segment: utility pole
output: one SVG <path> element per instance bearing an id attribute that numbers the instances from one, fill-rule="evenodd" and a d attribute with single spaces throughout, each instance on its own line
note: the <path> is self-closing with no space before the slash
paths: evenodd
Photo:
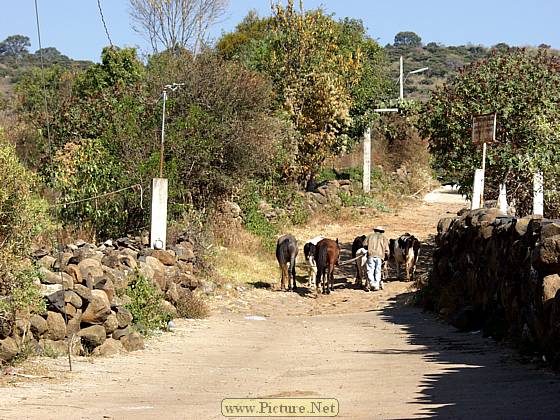
<path id="1" fill-rule="evenodd" d="M 404 84 L 403 61 L 403 56 L 400 56 L 400 69 L 399 78 L 400 90 L 400 94 L 399 99 L 402 100 L 404 99 Z"/>

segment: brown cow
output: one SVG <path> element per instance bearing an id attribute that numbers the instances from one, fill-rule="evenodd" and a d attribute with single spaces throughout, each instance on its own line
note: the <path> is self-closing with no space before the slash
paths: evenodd
<path id="1" fill-rule="evenodd" d="M 340 252 L 340 247 L 338 239 L 334 240 L 326 238 L 318 242 L 315 251 L 315 260 L 317 267 L 317 271 L 316 284 L 318 288 L 321 281 L 322 291 L 323 294 L 329 294 L 332 289 L 333 291 L 334 283 L 334 268 L 338 263 Z M 329 279 L 330 281 L 330 288 L 329 285 Z"/>

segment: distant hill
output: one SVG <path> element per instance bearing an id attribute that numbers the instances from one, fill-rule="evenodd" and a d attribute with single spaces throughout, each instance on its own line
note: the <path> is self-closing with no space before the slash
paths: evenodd
<path id="1" fill-rule="evenodd" d="M 448 80 L 457 73 L 459 69 L 473 62 L 481 60 L 489 56 L 493 50 L 502 50 L 510 48 L 508 44 L 502 43 L 489 47 L 469 44 L 458 46 L 446 46 L 442 44 L 431 42 L 425 45 L 421 43 L 420 37 L 412 32 L 401 32 L 396 35 L 394 44 L 388 44 L 384 47 L 389 61 L 391 63 L 390 74 L 396 84 L 398 93 L 399 63 L 400 56 L 403 56 L 404 68 L 404 75 L 411 71 L 425 67 L 429 67 L 428 71 L 408 76 L 404 85 L 404 97 L 410 99 L 427 100 L 434 89 Z M 560 51 L 551 49 L 551 53 L 560 55 Z M 537 47 L 550 49 L 548 44 Z"/>

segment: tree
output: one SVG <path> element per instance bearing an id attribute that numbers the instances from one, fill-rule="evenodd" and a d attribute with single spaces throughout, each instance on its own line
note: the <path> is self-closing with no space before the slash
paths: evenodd
<path id="1" fill-rule="evenodd" d="M 137 25 L 133 27 L 135 31 L 147 38 L 151 45 L 154 52 L 165 50 L 174 50 L 178 48 L 190 49 L 197 54 L 203 43 L 207 40 L 209 27 L 223 15 L 229 0 L 130 0 L 131 9 L 130 16 Z"/>
<path id="2" fill-rule="evenodd" d="M 548 216 L 558 217 L 560 204 L 556 185 L 560 180 L 560 103 L 560 60 L 542 49 L 537 51 L 515 50 L 496 52 L 489 59 L 477 62 L 467 67 L 449 84 L 437 89 L 427 104 L 422 115 L 420 126 L 423 137 L 429 139 L 435 167 L 442 176 L 460 183 L 462 191 L 471 194 L 473 171 L 481 165 L 481 150 L 473 145 L 471 139 L 472 116 L 492 112 L 497 112 L 496 143 L 489 145 L 485 179 L 487 191 L 497 196 L 498 184 L 505 182 L 509 193 L 509 199 L 514 200 L 518 214 L 530 214 L 532 206 L 532 177 L 535 172 L 542 171 L 545 177 L 545 210 Z"/>
<path id="3" fill-rule="evenodd" d="M 408 31 L 404 32 L 400 32 L 395 35 L 394 42 L 393 46 L 397 47 L 401 46 L 406 47 L 421 47 L 421 37 L 414 32 Z"/>
<path id="4" fill-rule="evenodd" d="M 31 45 L 29 37 L 21 35 L 13 35 L 8 37 L 0 43 L 0 56 L 10 56 L 19 59 L 24 55 L 28 54 L 28 47 Z"/>
<path id="5" fill-rule="evenodd" d="M 362 22 L 354 19 L 336 21 L 321 9 L 306 11 L 294 8 L 294 2 L 290 0 L 285 7 L 278 3 L 274 5 L 272 17 L 261 19 L 250 14 L 233 34 L 226 34 L 218 44 L 223 54 L 241 62 L 246 66 L 268 75 L 276 92 L 277 106 L 287 115 L 299 134 L 297 141 L 297 165 L 291 169 L 291 174 L 311 186 L 315 175 L 326 158 L 349 148 L 362 133 L 363 126 L 367 121 L 366 113 L 373 108 L 373 101 L 384 94 L 383 52 L 376 42 L 366 36 Z"/>

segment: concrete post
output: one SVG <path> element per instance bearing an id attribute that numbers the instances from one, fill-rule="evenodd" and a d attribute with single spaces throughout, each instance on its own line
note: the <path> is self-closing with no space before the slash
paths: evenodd
<path id="1" fill-rule="evenodd" d="M 534 174 L 533 187 L 533 214 L 535 215 L 544 216 L 544 189 L 543 185 L 544 181 L 542 172 L 538 172 Z"/>
<path id="2" fill-rule="evenodd" d="M 506 184 L 500 184 L 499 187 L 498 207 L 503 213 L 507 213 L 508 209 L 507 198 Z"/>
<path id="3" fill-rule="evenodd" d="M 483 169 L 476 169 L 475 172 L 473 187 L 473 192 L 471 204 L 471 210 L 477 209 L 483 207 L 483 201 L 484 179 L 484 173 Z"/>
<path id="4" fill-rule="evenodd" d="M 371 131 L 369 127 L 364 131 L 363 148 L 363 189 L 364 193 L 370 193 L 371 169 Z"/>
<path id="5" fill-rule="evenodd" d="M 168 180 L 165 178 L 154 178 L 152 181 L 152 192 L 151 215 L 150 247 L 154 249 L 166 249 L 167 210 L 168 188 Z"/>

